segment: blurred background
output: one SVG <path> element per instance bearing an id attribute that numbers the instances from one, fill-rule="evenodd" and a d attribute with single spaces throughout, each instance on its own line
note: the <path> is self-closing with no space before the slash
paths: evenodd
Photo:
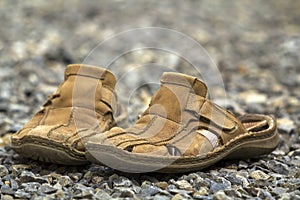
<path id="1" fill-rule="evenodd" d="M 98 1 L 94 0 L 86 1 L 73 0 L 67 1 L 19 1 L 1 0 L 0 5 L 0 18 L 1 22 L 0 37 L 0 131 L 1 135 L 18 130 L 32 115 L 46 99 L 47 95 L 52 93 L 63 79 L 63 73 L 66 65 L 72 63 L 82 63 L 92 50 L 101 42 L 115 34 L 135 28 L 150 27 L 160 27 L 173 29 L 193 38 L 203 46 L 219 68 L 224 82 L 227 96 L 227 101 L 216 99 L 218 103 L 238 113 L 251 112 L 268 113 L 285 120 L 283 124 L 299 124 L 300 66 L 300 1 L 267 1 L 263 0 L 235 1 L 212 1 L 208 0 L 192 1 L 148 1 L 120 0 L 114 1 L 108 0 Z M 118 71 L 137 65 L 157 62 L 163 65 L 171 65 L 179 72 L 189 73 L 186 62 L 178 57 L 166 53 L 144 50 L 125 55 L 117 61 L 112 69 L 118 76 Z M 129 111 L 134 120 L 144 110 L 153 92 L 151 87 L 134 95 L 132 106 Z"/>

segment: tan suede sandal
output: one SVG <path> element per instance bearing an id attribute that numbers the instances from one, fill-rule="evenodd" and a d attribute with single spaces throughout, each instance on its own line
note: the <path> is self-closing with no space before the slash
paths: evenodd
<path id="1" fill-rule="evenodd" d="M 98 67 L 76 64 L 67 66 L 65 73 L 65 81 L 59 87 L 55 93 L 49 97 L 41 110 L 35 114 L 31 120 L 20 130 L 12 136 L 11 140 L 12 148 L 20 154 L 26 157 L 43 161 L 69 165 L 77 165 L 89 163 L 85 157 L 85 148 L 82 142 L 90 135 L 108 130 L 115 125 L 113 117 L 113 110 L 111 102 L 115 99 L 114 90 L 116 80 L 114 75 L 107 70 Z"/>
<path id="2" fill-rule="evenodd" d="M 279 142 L 279 137 L 276 131 L 276 123 L 272 117 L 264 115 L 246 115 L 239 119 L 229 112 L 224 110 L 206 98 L 207 92 L 207 86 L 197 78 L 181 74 L 168 72 L 163 74 L 161 81 L 161 87 L 152 98 L 149 107 L 138 121 L 131 127 L 127 129 L 116 127 L 102 134 L 96 135 L 90 138 L 86 145 L 87 151 L 87 159 L 94 163 L 103 164 L 118 170 L 136 173 L 155 171 L 171 173 L 172 172 L 183 172 L 199 170 L 214 164 L 222 159 L 229 158 L 238 158 L 242 159 L 269 153 L 276 148 Z"/>

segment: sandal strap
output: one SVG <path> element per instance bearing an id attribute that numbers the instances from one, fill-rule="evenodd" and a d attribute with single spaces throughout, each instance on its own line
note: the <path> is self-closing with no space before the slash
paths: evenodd
<path id="1" fill-rule="evenodd" d="M 209 123 L 211 123 L 221 129 L 227 132 L 229 132 L 234 131 L 237 127 L 238 126 L 237 119 L 234 118 L 229 112 L 224 110 L 209 100 L 197 95 L 190 93 L 187 103 L 186 108 L 189 111 L 194 113 L 199 119 L 199 120 L 203 120 Z"/>

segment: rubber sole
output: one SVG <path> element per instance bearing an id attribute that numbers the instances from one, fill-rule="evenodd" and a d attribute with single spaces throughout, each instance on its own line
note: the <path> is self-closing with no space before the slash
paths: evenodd
<path id="1" fill-rule="evenodd" d="M 71 152 L 68 148 L 60 144 L 53 144 L 48 142 L 46 143 L 41 143 L 41 141 L 36 141 L 33 140 L 29 141 L 23 141 L 22 144 L 17 144 L 16 142 L 12 142 L 12 147 L 16 152 L 25 157 L 35 160 L 40 160 L 38 161 L 53 163 L 67 165 L 84 165 L 89 163 L 91 162 L 87 161 L 84 154 L 76 154 L 75 152 Z"/>
<path id="2" fill-rule="evenodd" d="M 89 143 L 86 144 L 87 151 L 86 156 L 88 160 L 94 163 L 108 166 L 118 170 L 133 173 L 141 173 L 154 171 L 164 173 L 179 173 L 204 169 L 224 159 L 242 159 L 260 156 L 272 152 L 277 146 L 279 142 L 279 136 L 277 132 L 271 132 L 258 136 L 254 134 L 246 133 L 240 137 L 229 142 L 225 145 L 216 149 L 212 152 L 205 156 L 199 157 L 152 156 L 147 154 L 143 154 L 131 153 L 115 147 L 97 144 Z"/>

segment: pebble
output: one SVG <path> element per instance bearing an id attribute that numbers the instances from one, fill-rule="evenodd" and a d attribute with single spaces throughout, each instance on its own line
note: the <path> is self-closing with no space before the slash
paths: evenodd
<path id="1" fill-rule="evenodd" d="M 24 188 L 25 191 L 30 193 L 34 193 L 37 192 L 41 185 L 40 183 L 36 182 L 31 182 L 27 183 L 23 183 L 21 184 L 21 188 Z"/>
<path id="2" fill-rule="evenodd" d="M 166 189 L 168 187 L 168 183 L 164 181 L 160 182 L 155 183 L 155 187 L 156 186 L 162 189 Z"/>
<path id="3" fill-rule="evenodd" d="M 48 179 L 43 177 L 39 177 L 34 174 L 33 172 L 27 171 L 23 171 L 20 176 L 20 182 L 24 183 L 29 182 L 47 183 L 48 183 Z"/>
<path id="4" fill-rule="evenodd" d="M 280 132 L 286 134 L 292 134 L 296 128 L 294 121 L 291 120 L 287 118 L 279 118 L 281 119 L 277 119 L 277 127 Z"/>
<path id="5" fill-rule="evenodd" d="M 208 189 L 204 187 L 201 187 L 199 190 L 193 193 L 193 197 L 196 198 L 201 198 L 203 196 L 207 196 L 208 194 Z"/>
<path id="6" fill-rule="evenodd" d="M 61 176 L 58 178 L 58 182 L 57 182 L 60 186 L 65 187 L 70 186 L 74 183 L 73 182 L 69 176 Z"/>
<path id="7" fill-rule="evenodd" d="M 181 200 L 185 198 L 179 194 L 177 194 L 173 196 L 171 200 Z"/>
<path id="8" fill-rule="evenodd" d="M 10 169 L 11 170 L 13 175 L 17 176 L 23 172 L 25 170 L 29 170 L 33 167 L 31 165 L 21 164 L 15 164 L 11 166 Z"/>
<path id="9" fill-rule="evenodd" d="M 215 193 L 213 197 L 214 200 L 230 200 L 233 198 L 228 197 L 225 193 L 224 191 L 219 191 Z"/>
<path id="10" fill-rule="evenodd" d="M 20 198 L 26 198 L 28 199 L 32 196 L 30 194 L 24 191 L 24 189 L 20 189 L 18 190 L 14 193 L 14 194 L 15 197 Z"/>
<path id="11" fill-rule="evenodd" d="M 270 178 L 271 177 L 262 171 L 260 170 L 256 170 L 250 173 L 250 177 L 256 180 L 266 180 Z"/>
<path id="12" fill-rule="evenodd" d="M 249 90 L 239 94 L 239 98 L 244 102 L 247 104 L 258 104 L 265 103 L 267 100 L 267 95 L 262 93 L 259 93 L 253 90 Z"/>
<path id="13" fill-rule="evenodd" d="M 185 180 L 178 180 L 180 181 L 176 181 L 175 184 L 179 189 L 189 190 L 193 190 L 191 184 Z"/>
<path id="14" fill-rule="evenodd" d="M 8 195 L 2 195 L 1 199 L 4 200 L 14 200 L 14 198 L 12 196 Z"/>
<path id="15" fill-rule="evenodd" d="M 272 160 L 268 162 L 270 169 L 279 174 L 281 174 L 288 175 L 290 170 L 289 169 L 288 165 L 285 164 L 277 161 Z"/>
<path id="16" fill-rule="evenodd" d="M 147 185 L 143 185 L 141 188 L 141 194 L 144 196 L 153 196 L 158 193 L 160 192 L 160 188 L 159 188 L 155 186 Z"/>
<path id="17" fill-rule="evenodd" d="M 49 194 L 53 193 L 57 191 L 57 188 L 55 188 L 49 184 L 43 184 L 39 189 L 39 193 Z"/>
<path id="18" fill-rule="evenodd" d="M 94 196 L 96 199 L 103 200 L 110 200 L 111 198 L 111 196 L 106 192 L 102 190 L 98 190 L 95 194 Z"/>
<path id="19" fill-rule="evenodd" d="M 4 177 L 4 176 L 8 175 L 9 171 L 8 170 L 4 165 L 0 165 L 0 177 Z"/>

